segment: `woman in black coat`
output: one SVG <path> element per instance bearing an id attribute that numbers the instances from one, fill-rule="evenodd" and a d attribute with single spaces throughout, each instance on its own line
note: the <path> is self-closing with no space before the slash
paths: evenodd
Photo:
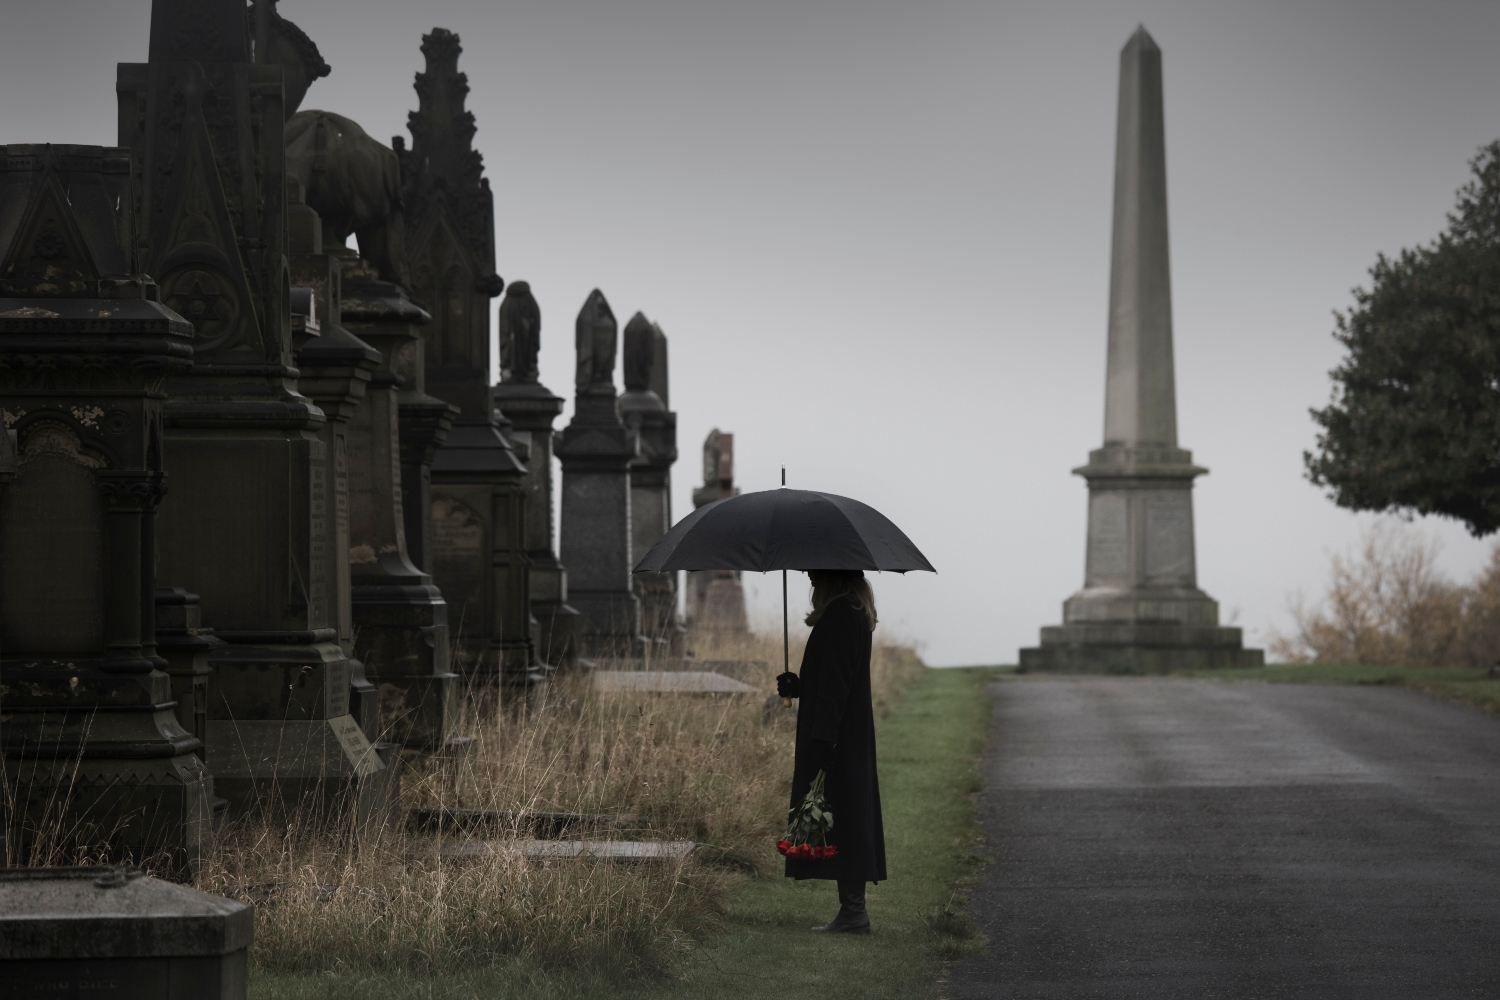
<path id="1" fill-rule="evenodd" d="M 861 571 L 810 571 L 813 609 L 805 621 L 812 627 L 799 674 L 784 673 L 778 677 L 778 692 L 784 697 L 800 697 L 791 802 L 795 809 L 820 770 L 826 771 L 825 793 L 834 820 L 829 840 L 839 851 L 833 859 L 787 859 L 785 873 L 789 878 L 837 880 L 841 907 L 836 919 L 815 931 L 869 934 L 870 924 L 865 908 L 865 883 L 886 880 L 885 852 L 877 773 L 870 672 L 872 633 L 877 620 L 873 594 Z"/>

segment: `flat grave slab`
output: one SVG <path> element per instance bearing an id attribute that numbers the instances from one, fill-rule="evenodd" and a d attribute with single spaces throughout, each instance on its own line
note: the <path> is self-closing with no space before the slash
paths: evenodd
<path id="1" fill-rule="evenodd" d="M 642 862 L 683 860 L 698 847 L 693 841 L 630 841 L 608 840 L 574 841 L 544 840 L 458 840 L 443 844 L 441 853 L 444 858 L 480 858 L 512 853 L 536 860 L 570 860 L 591 859 Z"/>
<path id="2" fill-rule="evenodd" d="M 742 682 L 712 671 L 657 671 L 603 670 L 592 673 L 595 690 L 606 691 L 698 695 L 736 695 L 753 693 L 754 689 Z"/>

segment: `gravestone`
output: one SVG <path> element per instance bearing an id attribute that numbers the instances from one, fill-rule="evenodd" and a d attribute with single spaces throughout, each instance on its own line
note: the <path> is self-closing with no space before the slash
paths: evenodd
<path id="1" fill-rule="evenodd" d="M 491 389 L 494 405 L 511 425 L 509 438 L 524 456 L 527 471 L 522 481 L 525 525 L 524 540 L 529 566 L 529 584 L 532 617 L 536 623 L 536 647 L 541 661 L 562 668 L 576 665 L 580 615 L 568 602 L 568 574 L 554 550 L 553 509 L 553 422 L 564 408 L 564 400 L 539 383 L 538 368 L 541 328 L 541 312 L 527 282 L 512 281 L 500 306 L 498 319 L 502 382 Z"/>
<path id="2" fill-rule="evenodd" d="M 576 390 L 574 415 L 556 451 L 562 466 L 561 557 L 569 572 L 568 600 L 581 614 L 580 654 L 591 657 L 633 657 L 641 655 L 640 614 L 631 579 L 632 570 L 630 465 L 638 456 L 636 440 L 621 421 L 613 379 L 618 336 L 617 322 L 603 294 L 596 288 L 589 296 L 576 319 Z"/>
<path id="3" fill-rule="evenodd" d="M 298 390 L 292 352 L 286 248 L 282 68 L 249 62 L 245 6 L 241 0 L 153 0 L 148 64 L 119 64 L 117 86 L 120 142 L 133 150 L 144 270 L 156 277 L 164 302 L 195 325 L 194 367 L 168 376 L 163 432 L 173 488 L 162 504 L 157 529 L 160 580 L 201 596 L 201 616 L 227 644 L 210 654 L 207 765 L 216 776 L 215 789 L 239 809 L 259 800 L 305 802 L 320 808 L 333 796 L 363 801 L 381 765 L 349 711 L 349 662 L 330 623 L 331 582 L 326 572 L 329 455 L 321 437 L 325 415 Z"/>
<path id="4" fill-rule="evenodd" d="M 675 413 L 669 410 L 667 399 L 667 339 L 659 327 L 637 311 L 624 330 L 624 374 L 626 391 L 618 400 L 618 410 L 628 430 L 636 437 L 639 455 L 630 468 L 633 559 L 640 560 L 671 527 L 671 468 L 677 458 Z M 684 631 L 678 617 L 677 573 L 633 573 L 635 590 L 640 603 L 642 631 L 664 655 L 682 655 Z"/>
<path id="5" fill-rule="evenodd" d="M 244 1000 L 247 994 L 248 952 L 253 936 L 254 909 L 249 904 L 144 875 L 132 868 L 97 867 L 0 869 L 0 996 L 75 999 L 118 997 L 127 1000 Z"/>
<path id="6" fill-rule="evenodd" d="M 748 632 L 745 599 L 739 571 L 711 570 L 688 572 L 688 589 L 685 600 L 688 623 L 695 630 L 732 635 Z M 695 489 L 692 496 L 695 509 L 718 500 L 738 495 L 740 491 L 734 484 L 734 436 L 714 428 L 705 438 L 702 455 L 703 484 Z"/>
<path id="7" fill-rule="evenodd" d="M 458 35 L 437 27 L 421 42 L 427 69 L 415 76 L 420 108 L 408 115 L 413 147 L 407 152 L 399 136 L 392 141 L 400 160 L 413 295 L 432 315 L 434 321 L 423 329 L 427 386 L 434 394 L 462 411 L 432 461 L 431 546 L 426 566 L 447 598 L 455 651 L 463 674 L 521 689 L 544 680 L 546 672 L 537 657 L 532 631 L 523 484 L 527 472 L 501 427 L 503 419 L 491 402 L 490 299 L 504 287 L 494 268 L 494 204 L 479 152 L 473 151 L 474 116 L 464 108 L 469 83 L 456 67 L 461 48 Z"/>
<path id="8" fill-rule="evenodd" d="M 1087 672 L 1149 672 L 1260 665 L 1263 653 L 1243 648 L 1241 629 L 1218 625 L 1218 604 L 1196 585 L 1192 492 L 1193 478 L 1208 471 L 1193 464 L 1190 451 L 1178 447 L 1167 226 L 1166 173 L 1160 48 L 1140 27 L 1121 52 L 1104 442 L 1075 473 L 1085 477 L 1089 491 L 1085 585 L 1064 603 L 1063 625 L 1043 628 L 1039 647 L 1020 651 L 1022 669 Z"/>
<path id="9" fill-rule="evenodd" d="M 355 654 L 379 693 L 384 737 L 412 751 L 443 751 L 465 742 L 456 732 L 459 693 L 457 675 L 451 671 L 448 609 L 441 593 L 409 553 L 411 519 L 404 514 L 413 492 L 404 488 L 414 453 L 430 454 L 449 406 L 431 407 L 419 387 L 412 388 L 420 362 L 420 326 L 430 318 L 396 284 L 380 279 L 373 265 L 340 245 L 332 249 L 342 259 L 342 325 L 381 353 L 381 363 L 350 426 L 350 553 L 353 613 L 356 630 Z M 406 403 L 411 402 L 423 420 L 413 420 Z M 416 502 L 426 503 L 427 491 L 418 488 Z M 436 413 L 435 422 L 413 428 Z"/>
<path id="10" fill-rule="evenodd" d="M 340 322 L 342 309 L 341 266 L 339 258 L 323 251 L 321 218 L 307 206 L 299 182 L 288 180 L 288 250 L 293 293 L 292 320 L 300 389 L 321 408 L 327 419 L 320 435 L 331 459 L 329 481 L 331 512 L 328 529 L 331 543 L 324 549 L 332 592 L 330 614 L 340 647 L 350 659 L 350 713 L 390 769 L 395 763 L 389 743 L 382 742 L 378 693 L 368 679 L 362 662 L 352 658 L 354 630 L 349 532 L 349 426 L 365 399 L 370 380 L 381 365 L 381 353 L 346 330 Z"/>
<path id="11" fill-rule="evenodd" d="M 0 145 L 0 412 L 4 412 L 0 474 L 0 743 L 7 789 L 0 797 L 0 829 L 9 857 L 24 864 L 80 851 L 140 859 L 163 851 L 176 869 L 190 868 L 205 846 L 213 784 L 197 752 L 201 740 L 174 715 L 172 681 L 154 659 L 154 563 L 148 517 L 166 491 L 162 426 L 165 381 L 192 368 L 192 326 L 156 300 L 158 288 L 141 272 L 129 150 L 71 145 Z"/>

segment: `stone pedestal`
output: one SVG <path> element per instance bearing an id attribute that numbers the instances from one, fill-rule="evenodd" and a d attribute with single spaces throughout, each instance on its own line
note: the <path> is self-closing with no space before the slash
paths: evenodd
<path id="1" fill-rule="evenodd" d="M 461 49 L 457 34 L 436 28 L 421 42 L 427 70 L 416 75 L 419 109 L 408 116 L 414 144 L 408 153 L 398 139 L 414 298 L 432 313 L 432 322 L 423 328 L 426 390 L 460 410 L 447 437 L 431 460 L 431 538 L 421 563 L 447 597 L 458 669 L 470 677 L 501 682 L 508 688 L 527 688 L 545 679 L 547 671 L 537 655 L 531 627 L 529 565 L 524 539 L 526 469 L 508 439 L 507 427 L 491 405 L 490 299 L 504 288 L 494 269 L 494 205 L 480 155 L 472 149 L 475 117 L 463 107 L 469 84 L 456 65 Z"/>
<path id="2" fill-rule="evenodd" d="M 525 519 L 523 541 L 529 566 L 528 576 L 534 642 L 541 662 L 565 669 L 576 665 L 581 615 L 568 602 L 568 576 L 554 549 L 552 464 L 554 444 L 553 423 L 564 407 L 564 401 L 538 382 L 541 319 L 539 307 L 526 281 L 512 282 L 499 309 L 499 337 L 501 353 L 501 383 L 491 389 L 493 404 L 510 423 L 509 440 L 522 453 L 527 471 L 521 483 Z"/>
<path id="3" fill-rule="evenodd" d="M 0 734 L 6 791 L 0 798 L 0 832 L 13 865 L 71 858 L 79 850 L 137 859 L 161 853 L 179 870 L 191 868 L 205 844 L 213 784 L 199 756 L 200 740 L 175 715 L 171 679 L 156 662 L 150 514 L 165 493 L 162 418 L 165 379 L 190 369 L 192 327 L 156 300 L 157 289 L 138 269 L 129 150 L 94 146 L 0 145 L 0 413 L 4 413 L 0 470 L 0 676 L 4 679 Z"/>
<path id="4" fill-rule="evenodd" d="M 642 558 L 671 527 L 671 468 L 677 459 L 676 414 L 668 409 L 667 342 L 661 329 L 638 311 L 624 329 L 624 369 L 626 390 L 616 405 L 626 428 L 636 437 L 638 456 L 630 468 L 632 530 L 632 555 L 635 560 Z M 678 614 L 677 573 L 635 573 L 632 578 L 641 609 L 642 631 L 653 644 L 653 655 L 680 656 L 684 650 L 684 631 Z"/>
<path id="5" fill-rule="evenodd" d="M 1218 604 L 1196 586 L 1192 481 L 1207 470 L 1193 464 L 1190 451 L 1178 448 L 1166 204 L 1166 174 L 1160 50 L 1142 27 L 1121 53 L 1104 443 L 1076 473 L 1087 479 L 1089 492 L 1085 587 L 1065 602 L 1062 626 L 1042 628 L 1039 647 L 1020 651 L 1020 664 L 1026 670 L 1135 673 L 1260 665 L 1263 653 L 1242 648 L 1241 629 L 1218 626 Z"/>
<path id="6" fill-rule="evenodd" d="M 298 391 L 292 353 L 286 262 L 282 68 L 249 64 L 244 5 L 233 0 L 154 0 L 149 64 L 120 64 L 117 88 L 121 142 L 136 152 L 145 267 L 160 283 L 163 301 L 195 324 L 193 371 L 168 378 L 165 422 L 172 490 L 162 507 L 157 530 L 160 578 L 200 595 L 202 613 L 227 645 L 210 655 L 207 766 L 220 776 L 215 788 L 236 807 L 287 804 L 319 810 L 363 798 L 382 767 L 348 712 L 349 663 L 329 622 L 331 583 L 326 572 L 329 461 L 322 411 Z"/>
<path id="7" fill-rule="evenodd" d="M 563 475 L 561 557 L 569 572 L 569 602 L 581 613 L 580 654 L 591 657 L 637 657 L 644 653 L 644 638 L 640 633 L 639 605 L 631 581 L 632 560 L 629 467 L 637 458 L 636 438 L 627 431 L 617 411 L 613 378 L 618 326 L 603 294 L 593 290 L 578 316 L 576 335 L 578 356 L 574 415 L 557 449 Z"/>
<path id="8" fill-rule="evenodd" d="M 0 869 L 0 989 L 6 997 L 84 998 L 102 996 L 146 1000 L 244 1000 L 247 994 L 248 952 L 254 934 L 252 905 L 143 875 L 132 869 L 97 867 Z"/>
<path id="9" fill-rule="evenodd" d="M 419 362 L 419 324 L 427 321 L 427 314 L 408 300 L 400 286 L 378 280 L 371 267 L 343 247 L 330 248 L 343 261 L 341 318 L 348 331 L 381 352 L 381 362 L 349 427 L 350 555 L 356 654 L 379 693 L 384 737 L 411 750 L 439 751 L 462 739 L 457 735 L 458 678 L 450 669 L 449 611 L 438 588 L 409 555 L 406 508 L 412 493 L 402 483 L 412 451 L 432 449 L 438 428 L 429 426 L 415 442 L 402 437 L 411 430 L 401 418 L 403 393 L 414 393 L 419 407 L 423 394 L 407 389 Z M 443 418 L 448 416 L 446 404 L 437 404 Z"/>

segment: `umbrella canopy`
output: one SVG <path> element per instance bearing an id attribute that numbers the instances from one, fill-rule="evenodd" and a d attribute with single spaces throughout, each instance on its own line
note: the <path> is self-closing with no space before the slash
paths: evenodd
<path id="1" fill-rule="evenodd" d="M 635 568 L 634 572 L 661 572 L 722 569 L 764 572 L 778 570 L 874 570 L 899 572 L 936 570 L 906 535 L 884 515 L 857 500 L 831 494 L 782 488 L 730 497 L 707 504 L 681 520 L 651 549 Z"/>

